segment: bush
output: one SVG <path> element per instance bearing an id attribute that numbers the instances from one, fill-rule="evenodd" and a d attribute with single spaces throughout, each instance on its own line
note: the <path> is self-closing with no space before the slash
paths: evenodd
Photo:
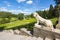
<path id="1" fill-rule="evenodd" d="M 23 20 L 24 19 L 24 15 L 25 14 L 22 13 L 18 14 L 17 18 L 20 20 Z"/>
<path id="2" fill-rule="evenodd" d="M 2 20 L 0 20 L 0 24 L 9 23 L 10 21 L 10 19 L 6 18 L 2 18 Z"/>

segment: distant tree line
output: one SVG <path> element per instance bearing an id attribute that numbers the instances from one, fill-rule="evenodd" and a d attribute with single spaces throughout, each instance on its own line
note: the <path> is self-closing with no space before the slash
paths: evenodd
<path id="1" fill-rule="evenodd" d="M 34 16 L 33 15 L 33 14 L 28 15 L 24 15 L 24 13 L 14 14 L 13 14 L 10 12 L 6 12 L 2 11 L 1 13 L 0 11 L 0 24 L 9 23 L 11 19 L 12 18 L 16 18 L 18 20 L 28 19 Z"/>
<path id="2" fill-rule="evenodd" d="M 54 8 L 51 4 L 49 10 L 40 11 L 36 11 L 38 14 L 44 18 L 48 19 L 56 17 L 58 17 L 59 13 L 58 12 L 58 8 L 57 4 Z"/>
<path id="3" fill-rule="evenodd" d="M 4 11 L 0 12 L 0 24 L 9 23 L 11 18 L 14 17 L 16 17 L 16 15 L 11 13 L 12 12 L 2 12 Z"/>

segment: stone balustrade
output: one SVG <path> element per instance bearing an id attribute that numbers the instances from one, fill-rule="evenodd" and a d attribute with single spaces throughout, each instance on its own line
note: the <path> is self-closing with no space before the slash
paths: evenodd
<path id="1" fill-rule="evenodd" d="M 37 26 L 39 27 L 35 26 L 34 27 L 33 32 L 34 30 L 33 35 L 33 36 L 40 37 L 44 40 L 60 40 L 60 30 L 58 29 L 53 29 L 53 31 L 52 31 L 45 27 L 44 28 Z"/>

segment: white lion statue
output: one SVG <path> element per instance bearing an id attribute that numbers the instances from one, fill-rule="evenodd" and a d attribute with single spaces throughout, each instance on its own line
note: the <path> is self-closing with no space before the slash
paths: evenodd
<path id="1" fill-rule="evenodd" d="M 50 21 L 52 20 L 49 20 L 45 19 L 38 15 L 39 14 L 35 12 L 33 16 L 36 18 L 37 22 L 36 24 L 39 25 L 39 23 L 44 24 L 44 25 L 52 30 L 54 29 L 53 26 L 52 22 Z"/>

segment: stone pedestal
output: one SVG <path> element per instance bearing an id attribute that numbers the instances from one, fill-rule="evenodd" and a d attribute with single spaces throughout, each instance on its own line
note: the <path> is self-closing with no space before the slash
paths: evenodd
<path id="1" fill-rule="evenodd" d="M 59 24 L 57 24 L 56 27 L 58 29 L 60 29 Z"/>
<path id="2" fill-rule="evenodd" d="M 57 29 L 60 29 L 60 18 L 59 16 L 59 21 L 57 25 L 56 26 Z"/>
<path id="3" fill-rule="evenodd" d="M 45 40 L 52 40 L 54 39 L 48 38 L 46 36 Z"/>
<path id="4" fill-rule="evenodd" d="M 34 30 L 33 35 L 33 36 L 38 37 L 40 37 L 44 40 L 55 40 L 53 39 L 57 40 L 60 40 L 60 29 L 54 29 L 53 31 L 49 30 L 44 27 L 43 28 L 40 26 L 34 26 L 33 32 Z"/>
<path id="5" fill-rule="evenodd" d="M 60 40 L 60 39 L 55 38 L 57 39 L 55 40 Z"/>
<path id="6" fill-rule="evenodd" d="M 38 27 L 34 26 L 34 30 L 33 35 L 36 37 L 40 37 L 44 40 L 53 40 L 54 39 L 54 35 L 50 32 L 46 31 L 46 30 L 38 26 L 36 26 Z M 49 37 L 51 38 L 46 38 Z"/>
<path id="7" fill-rule="evenodd" d="M 39 37 L 38 36 L 37 40 L 43 40 L 43 38 Z"/>

